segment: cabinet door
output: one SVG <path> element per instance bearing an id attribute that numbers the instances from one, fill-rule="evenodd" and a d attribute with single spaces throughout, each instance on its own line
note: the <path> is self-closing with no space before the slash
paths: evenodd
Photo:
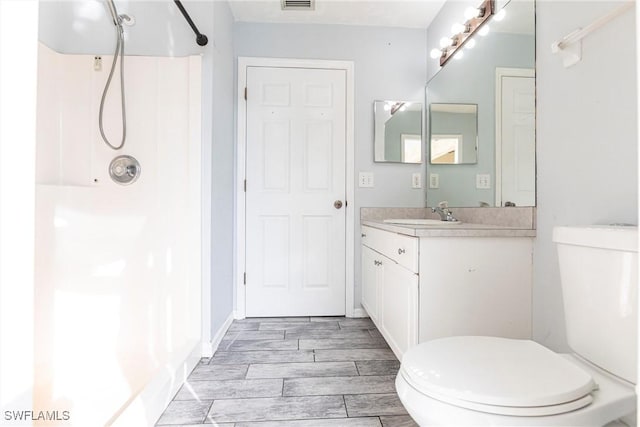
<path id="1" fill-rule="evenodd" d="M 482 237 L 434 238 L 421 239 L 419 342 L 423 342 L 443 337 L 465 335 L 485 335 L 518 339 L 531 339 L 532 273 L 532 239 L 511 237 L 505 238 Z"/>
<path id="2" fill-rule="evenodd" d="M 378 303 L 379 284 L 382 278 L 380 264 L 382 256 L 367 246 L 362 246 L 362 304 L 372 320 L 377 321 L 379 312 Z"/>
<path id="3" fill-rule="evenodd" d="M 419 299 L 418 290 L 419 279 L 417 275 L 387 258 L 383 258 L 381 267 L 383 276 L 380 306 L 381 330 L 389 345 L 399 359 L 411 347 L 417 344 L 418 338 L 418 320 L 417 316 Z"/>

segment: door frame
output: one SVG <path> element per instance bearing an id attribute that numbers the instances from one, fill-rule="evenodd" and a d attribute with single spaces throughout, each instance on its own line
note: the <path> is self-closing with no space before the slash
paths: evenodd
<path id="1" fill-rule="evenodd" d="M 502 135 L 501 131 L 502 125 L 502 86 L 501 82 L 503 77 L 523 77 L 534 78 L 534 88 L 535 86 L 535 68 L 517 68 L 497 67 L 495 73 L 495 152 L 495 177 L 494 181 L 495 193 L 495 206 L 502 207 L 502 156 Z"/>
<path id="2" fill-rule="evenodd" d="M 246 318 L 246 291 L 244 280 L 246 257 L 246 235 L 245 231 L 246 205 L 244 186 L 244 182 L 246 175 L 246 153 L 247 149 L 246 132 L 247 121 L 244 94 L 247 82 L 247 67 L 258 67 L 297 68 L 342 70 L 346 71 L 346 85 L 345 172 L 346 216 L 345 243 L 346 247 L 345 272 L 345 313 L 347 317 L 355 317 L 354 297 L 355 221 L 355 197 L 354 170 L 355 166 L 354 133 L 354 61 L 319 60 L 280 58 L 248 57 L 238 57 L 237 102 L 236 180 L 235 185 L 235 208 L 236 226 L 235 233 L 236 237 L 235 246 L 236 250 L 234 300 L 234 318 L 239 319 Z"/>

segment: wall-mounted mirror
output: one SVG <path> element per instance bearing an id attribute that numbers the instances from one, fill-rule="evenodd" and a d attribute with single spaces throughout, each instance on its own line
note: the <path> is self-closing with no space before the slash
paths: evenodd
<path id="1" fill-rule="evenodd" d="M 429 108 L 429 120 L 431 124 L 429 135 L 429 151 L 431 164 L 477 164 L 477 143 L 478 109 L 476 104 L 452 104 L 430 103 Z"/>
<path id="2" fill-rule="evenodd" d="M 485 36 L 473 35 L 476 42 L 474 49 L 463 49 L 465 55 L 458 60 L 451 60 L 428 82 L 426 97 L 430 112 L 441 104 L 477 104 L 477 154 L 475 162 L 453 166 L 449 163 L 431 161 L 427 163 L 427 181 L 437 183 L 437 188 L 427 187 L 427 206 L 434 206 L 446 199 L 450 206 L 467 207 L 490 206 L 535 206 L 535 16 L 533 0 L 510 1 L 504 8 L 506 17 L 500 22 L 493 20 L 489 21 L 490 33 Z M 442 118 L 431 114 L 427 119 L 428 135 L 456 135 L 460 132 L 441 132 Z M 429 159 L 434 153 L 433 145 L 429 144 Z M 429 179 L 432 174 L 437 175 L 437 179 Z"/>
<path id="3" fill-rule="evenodd" d="M 374 162 L 422 163 L 422 119 L 423 115 L 422 103 L 403 101 L 374 101 Z"/>

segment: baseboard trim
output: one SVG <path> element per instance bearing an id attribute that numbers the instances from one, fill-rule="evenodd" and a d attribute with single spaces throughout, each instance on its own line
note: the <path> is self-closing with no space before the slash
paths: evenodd
<path id="1" fill-rule="evenodd" d="M 369 317 L 366 311 L 362 308 L 354 308 L 353 312 L 351 317 L 358 318 L 364 318 Z"/>
<path id="2" fill-rule="evenodd" d="M 235 317 L 235 312 L 231 312 L 228 317 L 220 328 L 216 333 L 210 342 L 202 342 L 202 357 L 212 357 L 215 352 L 219 346 L 224 336 L 229 328 Z"/>

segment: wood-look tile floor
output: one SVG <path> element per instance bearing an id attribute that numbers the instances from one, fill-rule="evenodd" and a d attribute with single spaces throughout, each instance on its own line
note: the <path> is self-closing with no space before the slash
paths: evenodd
<path id="1" fill-rule="evenodd" d="M 394 382 L 400 364 L 370 319 L 352 319 L 341 317 L 302 317 L 298 318 L 251 318 L 233 322 L 212 359 L 203 359 L 190 375 L 160 418 L 157 425 L 171 425 L 190 426 L 205 424 L 227 427 L 408 427 L 417 426 L 407 414 L 396 394 Z"/>

